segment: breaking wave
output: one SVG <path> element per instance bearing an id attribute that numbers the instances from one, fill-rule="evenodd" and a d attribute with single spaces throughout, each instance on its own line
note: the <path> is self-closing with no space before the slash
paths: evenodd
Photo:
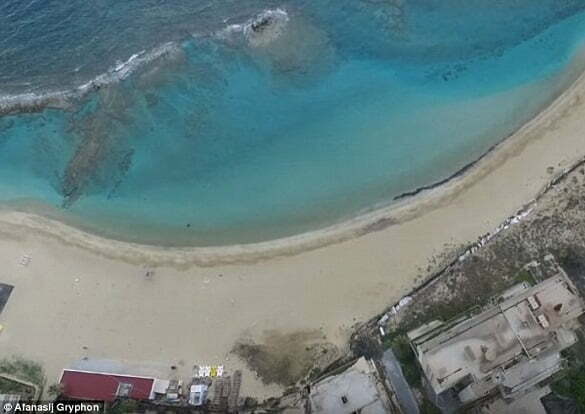
<path id="1" fill-rule="evenodd" d="M 266 46 L 281 36 L 285 29 L 290 19 L 288 14 L 284 9 L 278 8 L 265 10 L 243 23 L 239 24 L 232 24 L 217 32 L 217 37 L 224 40 L 233 41 L 238 40 L 234 37 L 242 35 L 249 46 L 256 47 Z"/>
<path id="2" fill-rule="evenodd" d="M 22 113 L 33 113 L 40 112 L 47 108 L 67 110 L 72 107 L 75 102 L 90 93 L 108 85 L 122 81 L 144 66 L 155 61 L 180 53 L 181 47 L 178 42 L 167 42 L 149 51 L 144 50 L 134 54 L 124 61 L 117 61 L 109 70 L 82 84 L 72 89 L 49 91 L 42 93 L 29 92 L 18 94 L 8 94 L 0 97 L 0 116 Z M 216 37 L 225 40 L 235 40 L 235 36 L 242 36 L 248 46 L 255 47 L 266 46 L 281 36 L 289 20 L 289 15 L 284 9 L 278 8 L 270 10 L 265 10 L 241 24 L 231 24 L 215 33 Z"/>
<path id="3" fill-rule="evenodd" d="M 12 114 L 40 112 L 46 108 L 63 109 L 69 109 L 75 101 L 82 98 L 88 94 L 110 84 L 116 83 L 124 80 L 140 68 L 155 61 L 173 56 L 180 52 L 180 45 L 175 42 L 168 42 L 149 51 L 142 51 L 133 55 L 125 61 L 119 61 L 107 71 L 73 89 L 58 91 L 51 91 L 40 94 L 36 93 L 28 93 L 0 96 L 0 116 Z"/>

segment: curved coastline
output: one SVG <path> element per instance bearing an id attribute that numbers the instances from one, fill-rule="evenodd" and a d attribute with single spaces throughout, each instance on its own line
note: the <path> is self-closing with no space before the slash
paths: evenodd
<path id="1" fill-rule="evenodd" d="M 208 266 L 243 263 L 252 263 L 280 256 L 293 255 L 355 238 L 412 220 L 452 201 L 468 188 L 476 184 L 507 161 L 520 155 L 527 146 L 545 136 L 547 131 L 556 128 L 558 123 L 585 99 L 585 71 L 571 85 L 546 108 L 510 136 L 505 138 L 476 160 L 467 165 L 446 179 L 401 195 L 395 198 L 396 202 L 388 206 L 360 215 L 341 223 L 321 229 L 288 237 L 255 243 L 213 247 L 165 247 L 113 240 L 84 231 L 59 221 L 36 214 L 16 211 L 4 206 L 0 212 L 1 229 L 12 234 L 17 234 L 27 230 L 57 239 L 64 243 L 81 247 L 108 257 L 135 263 L 146 263 L 184 267 L 193 265 Z M 567 156 L 573 158 L 572 163 L 577 162 L 581 153 L 572 148 L 566 148 Z M 544 189 L 554 177 L 547 177 L 540 185 Z M 551 138 L 550 145 L 555 145 Z"/>
<path id="2" fill-rule="evenodd" d="M 19 355 L 40 362 L 48 378 L 58 379 L 64 369 L 76 359 L 104 358 L 131 363 L 176 364 L 179 375 L 188 379 L 191 363 L 225 364 L 227 371 L 241 370 L 245 379 L 240 393 L 260 399 L 281 395 L 286 390 L 278 384 L 265 384 L 255 368 L 233 354 L 233 345 L 243 340 L 272 346 L 271 337 L 282 340 L 316 332 L 326 345 L 344 350 L 355 325 L 367 321 L 416 288 L 430 282 L 442 267 L 507 224 L 530 214 L 533 221 L 542 216 L 535 205 L 545 206 L 557 196 L 549 188 L 573 170 L 585 171 L 585 53 L 574 53 L 552 98 L 532 112 L 532 118 L 509 134 L 491 135 L 498 142 L 444 179 L 437 175 L 435 181 L 396 196 L 327 227 L 263 242 L 212 247 L 168 247 L 113 239 L 99 229 L 86 231 L 83 223 L 65 214 L 52 214 L 45 205 L 32 200 L 0 202 L 0 253 L 4 260 L 2 281 L 16 288 L 2 315 L 3 332 L 0 345 L 6 355 Z M 176 327 L 192 327 L 196 321 L 197 329 L 183 329 L 182 339 L 177 342 Z M 30 341 L 30 332 L 46 341 Z M 288 355 L 280 344 L 277 352 Z M 296 352 L 290 359 L 302 359 Z"/>

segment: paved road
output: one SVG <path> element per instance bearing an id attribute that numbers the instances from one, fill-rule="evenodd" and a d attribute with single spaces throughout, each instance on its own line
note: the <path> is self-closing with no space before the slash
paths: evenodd
<path id="1" fill-rule="evenodd" d="M 398 401 L 401 408 L 405 414 L 419 414 L 418 404 L 417 403 L 410 387 L 404 377 L 400 365 L 397 360 L 391 349 L 388 349 L 384 354 L 382 360 L 388 379 L 390 380 L 395 390 Z"/>

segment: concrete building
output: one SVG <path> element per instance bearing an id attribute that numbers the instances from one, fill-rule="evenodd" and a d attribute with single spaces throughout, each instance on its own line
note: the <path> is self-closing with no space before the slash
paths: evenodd
<path id="1" fill-rule="evenodd" d="M 564 367 L 560 352 L 577 341 L 575 330 L 579 325 L 577 319 L 585 310 L 584 304 L 575 287 L 560 267 L 556 275 L 533 286 L 525 283 L 516 286 L 494 300 L 492 305 L 475 316 L 465 316 L 451 322 L 433 321 L 407 333 L 411 344 L 430 387 L 437 396 L 448 393 L 463 406 L 500 397 L 507 405 L 535 390 L 536 386 Z"/>
<path id="2" fill-rule="evenodd" d="M 328 377 L 312 386 L 309 395 L 309 409 L 305 411 L 314 414 L 320 413 L 327 414 L 333 413 L 340 414 L 351 414 L 355 413 L 368 414 L 385 414 L 394 412 L 391 407 L 382 383 L 378 377 L 376 369 L 371 362 L 362 357 L 352 366 L 338 375 Z"/>

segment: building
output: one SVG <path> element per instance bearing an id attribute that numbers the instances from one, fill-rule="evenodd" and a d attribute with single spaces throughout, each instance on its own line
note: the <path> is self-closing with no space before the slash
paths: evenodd
<path id="1" fill-rule="evenodd" d="M 154 399 L 156 393 L 165 393 L 169 385 L 169 381 L 146 377 L 74 370 L 69 369 L 65 369 L 62 374 L 60 381 L 63 396 L 67 398 L 81 400 L 95 400 L 111 402 L 119 398 L 128 398 L 136 400 L 150 400 Z"/>
<path id="2" fill-rule="evenodd" d="M 499 398 L 508 404 L 535 390 L 539 384 L 564 367 L 560 352 L 578 341 L 575 330 L 579 325 L 577 318 L 584 313 L 584 304 L 575 287 L 563 271 L 559 267 L 556 275 L 533 286 L 523 283 L 514 287 L 495 299 L 488 308 L 473 316 L 465 316 L 449 323 L 433 321 L 407 333 L 409 340 L 428 383 L 434 394 L 438 396 L 448 394 L 456 400 L 458 404 L 467 406 Z"/>
<path id="3" fill-rule="evenodd" d="M 339 374 L 325 378 L 312 386 L 308 397 L 310 409 L 306 411 L 315 414 L 322 413 L 351 414 L 355 413 L 368 414 L 384 414 L 393 412 L 382 384 L 377 375 L 376 369 L 371 362 L 362 357 L 351 367 Z"/>
<path id="4" fill-rule="evenodd" d="M 148 401 L 149 406 L 178 408 L 203 407 L 210 412 L 233 413 L 238 411 L 240 400 L 239 396 L 242 379 L 241 371 L 236 370 L 233 374 L 227 376 L 223 366 L 202 366 L 194 365 L 190 379 L 184 382 L 182 375 L 175 366 L 156 363 L 144 363 L 136 364 L 114 360 L 85 358 L 71 364 L 62 374 L 60 380 L 62 398 L 85 400 L 95 400 L 112 402 L 119 398 L 125 398 L 140 401 Z"/>

